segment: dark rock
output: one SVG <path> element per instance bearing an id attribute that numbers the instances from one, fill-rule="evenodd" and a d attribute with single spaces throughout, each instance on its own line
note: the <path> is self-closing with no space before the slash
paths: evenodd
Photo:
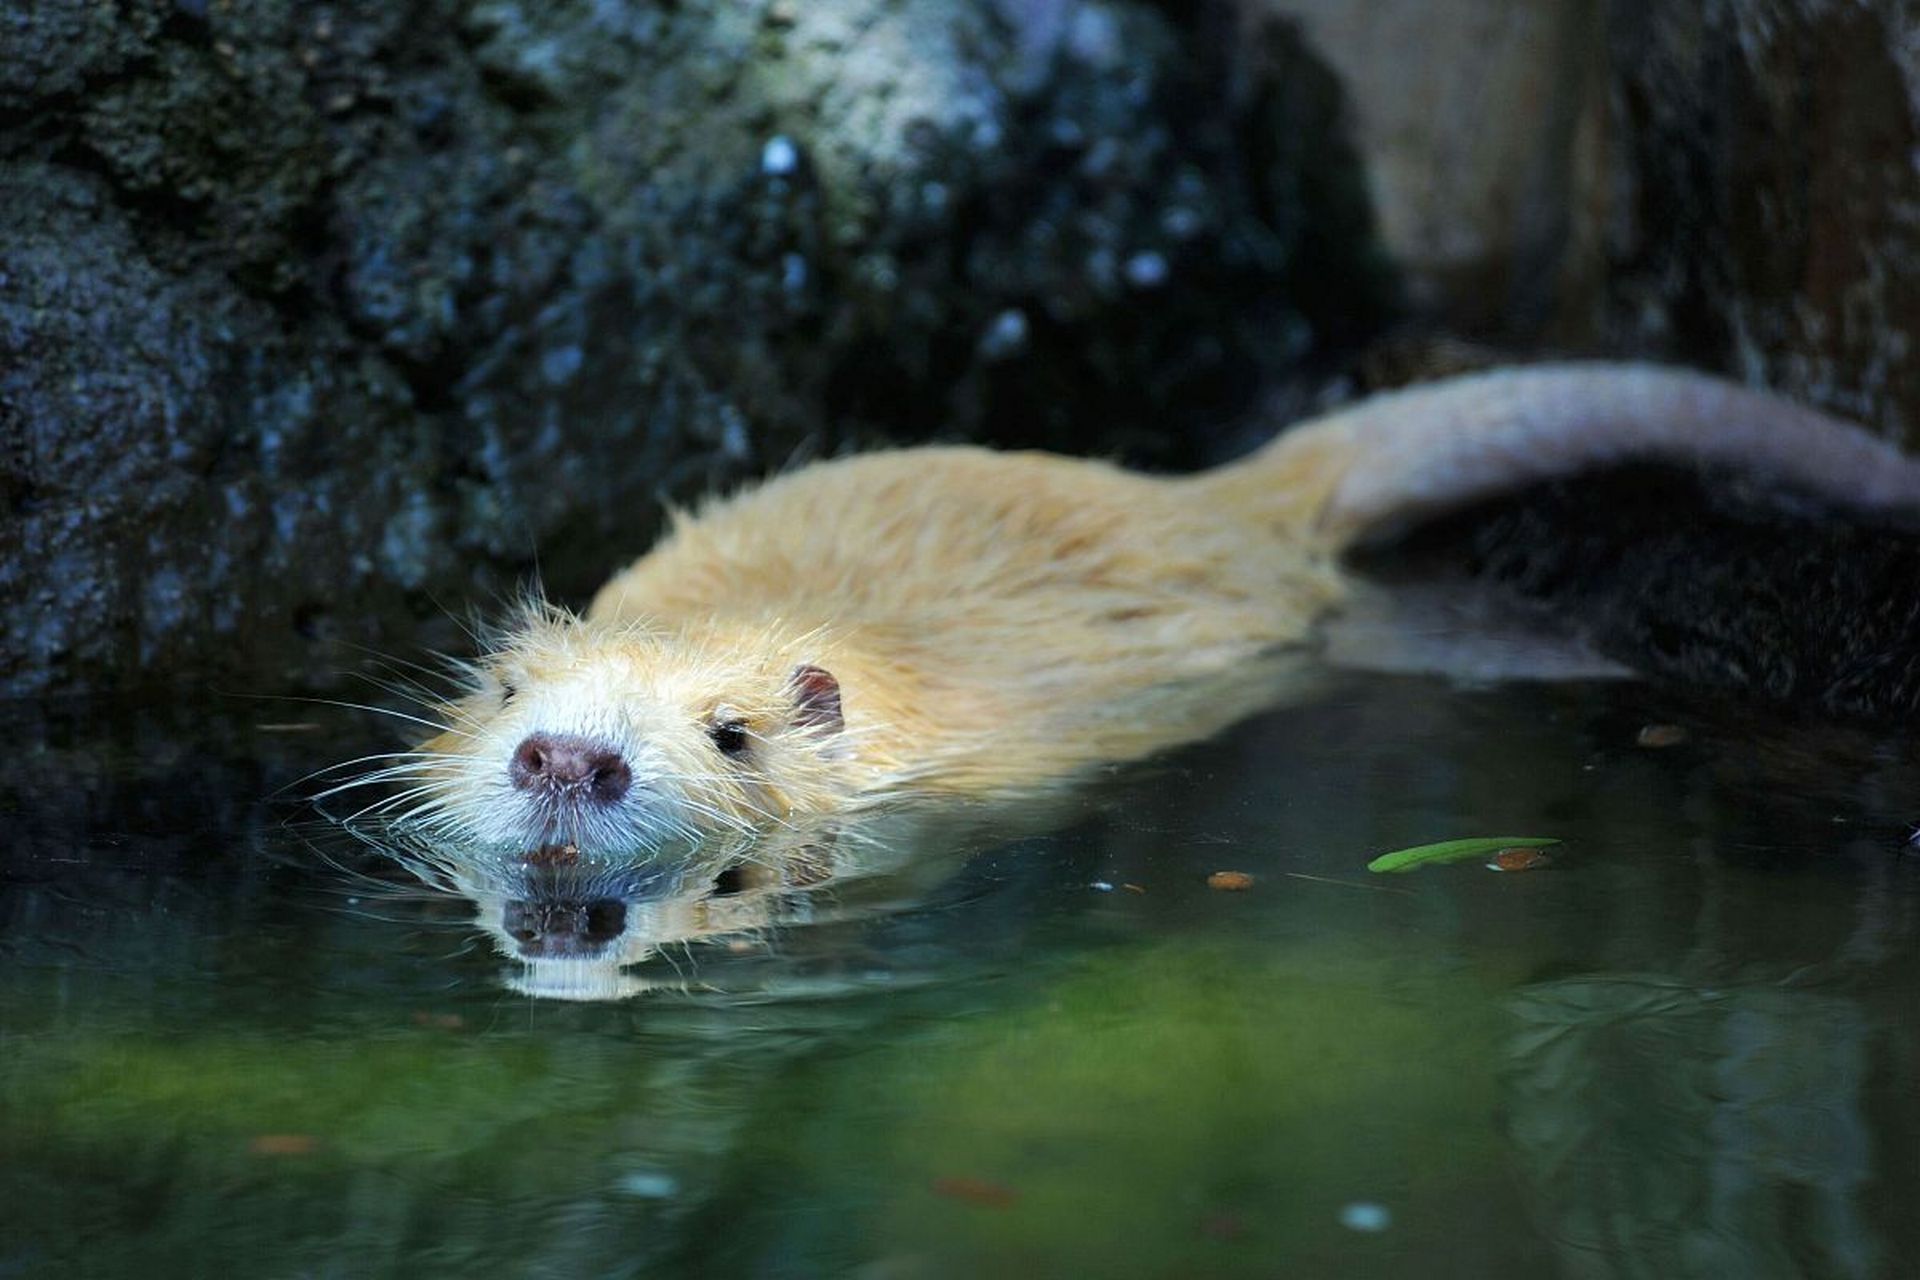
<path id="1" fill-rule="evenodd" d="M 1201 446 L 1172 426 L 1224 418 L 1326 335 L 1369 325 L 1382 293 L 1341 140 L 1335 87 L 1280 31 L 1246 42 L 1143 3 L 829 0 L 804 5 L 607 3 L 201 4 L 43 0 L 0 26 L 0 546 L 0 688 L 14 693 L 200 679 L 277 690 L 354 662 L 339 640 L 404 649 L 433 634 L 438 605 L 490 600 L 540 553 L 549 586 L 572 598 L 649 541 L 660 505 L 850 441 L 944 435 L 1125 452 L 1145 462 L 1191 462 Z"/>
<path id="2" fill-rule="evenodd" d="M 1920 26 L 1911 6 L 1892 0 L 1842 6 L 1754 3 L 1615 6 L 1610 21 L 1625 204 L 1608 274 L 1606 339 L 1615 346 L 1664 351 L 1693 363 L 1727 370 L 1912 439 L 1920 414 L 1920 370 L 1909 354 L 1920 316 L 1920 71 L 1910 54 Z"/>

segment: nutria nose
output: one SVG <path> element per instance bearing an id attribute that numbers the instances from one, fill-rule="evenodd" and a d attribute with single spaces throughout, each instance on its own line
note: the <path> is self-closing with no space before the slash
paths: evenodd
<path id="1" fill-rule="evenodd" d="M 583 798 L 599 804 L 612 804 L 623 797 L 631 785 L 631 770 L 620 754 L 608 746 L 575 736 L 535 733 L 528 735 L 515 750 L 509 764 L 509 775 L 514 788 L 522 790 L 542 789 L 562 793 L 583 793 Z"/>

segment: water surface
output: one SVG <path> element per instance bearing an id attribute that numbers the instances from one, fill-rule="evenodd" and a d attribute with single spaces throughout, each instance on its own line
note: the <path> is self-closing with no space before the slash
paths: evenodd
<path id="1" fill-rule="evenodd" d="M 1907 743 L 1703 712 L 1630 684 L 1483 688 L 1382 676 L 1355 680 L 1102 786 L 1063 829 L 986 842 L 926 874 L 826 892 L 818 918 L 670 946 L 635 970 L 650 989 L 622 1001 L 530 1000 L 470 901 L 432 892 L 271 793 L 317 766 L 388 744 L 362 717 L 236 701 L 182 708 L 11 707 L 0 718 L 0 866 L 0 1275 L 647 1276 L 1882 1276 L 1920 1253 L 1908 1200 L 1920 1167 L 1920 861 L 1904 852 L 1920 797 Z M 1520 832 L 1563 838 L 1548 869 L 1496 875 L 1474 861 L 1385 878 L 1364 870 L 1376 853 L 1446 837 Z M 1676 745 L 1638 745 L 1646 725 L 1685 727 Z M 1252 876 L 1244 892 L 1208 887 L 1218 869 Z"/>

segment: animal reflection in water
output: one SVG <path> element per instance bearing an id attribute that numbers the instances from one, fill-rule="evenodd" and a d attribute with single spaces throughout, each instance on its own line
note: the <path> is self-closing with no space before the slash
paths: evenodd
<path id="1" fill-rule="evenodd" d="M 1008 834 L 1002 822 L 986 826 L 943 807 L 940 813 L 876 815 L 863 822 L 811 829 L 796 825 L 757 834 L 716 837 L 629 855 L 583 852 L 570 845 L 516 851 L 428 840 L 401 824 L 358 833 L 395 858 L 428 888 L 471 901 L 477 925 L 512 964 L 502 977 L 508 987 L 527 996 L 570 1001 L 620 1000 L 656 990 L 701 990 L 703 961 L 726 948 L 758 952 L 781 929 L 900 910 L 919 902 L 954 869 L 966 846 Z"/>

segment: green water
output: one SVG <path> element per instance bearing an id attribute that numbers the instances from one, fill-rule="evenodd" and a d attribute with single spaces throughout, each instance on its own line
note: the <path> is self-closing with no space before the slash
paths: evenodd
<path id="1" fill-rule="evenodd" d="M 671 947 L 636 970 L 660 987 L 617 1003 L 529 1000 L 471 902 L 426 890 L 269 793 L 317 766 L 386 744 L 366 719 L 241 703 L 129 714 L 83 705 L 1 713 L 0 1277 L 23 1276 L 1349 1276 L 1876 1276 L 1901 1274 L 1920 1250 L 1911 1200 L 1920 1153 L 1920 860 L 1903 852 L 1920 797 L 1907 746 L 1766 721 L 1712 720 L 1630 685 L 1466 691 L 1407 679 L 1370 679 L 1110 782 L 1065 829 L 987 846 L 871 915 L 850 892 L 819 920 Z M 1429 840 L 1514 832 L 1563 838 L 1550 868 L 1495 875 L 1477 860 L 1387 877 L 1363 870 L 1373 855 Z M 1680 745 L 1636 746 L 1642 726 L 1686 724 Z M 1242 893 L 1208 888 L 1216 869 L 1251 875 Z"/>

